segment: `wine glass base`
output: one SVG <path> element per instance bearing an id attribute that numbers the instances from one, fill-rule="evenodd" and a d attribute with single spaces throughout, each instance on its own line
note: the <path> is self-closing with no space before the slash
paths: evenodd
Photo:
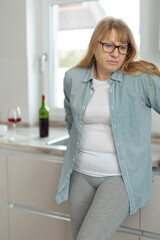
<path id="1" fill-rule="evenodd" d="M 16 142 L 17 140 L 17 136 L 11 136 L 11 138 L 10 136 L 8 140 L 11 142 Z"/>

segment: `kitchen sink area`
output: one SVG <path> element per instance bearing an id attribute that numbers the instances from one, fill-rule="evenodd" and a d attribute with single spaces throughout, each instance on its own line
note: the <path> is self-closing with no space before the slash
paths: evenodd
<path id="1" fill-rule="evenodd" d="M 46 142 L 46 143 L 48 146 L 52 146 L 54 148 L 62 148 L 66 150 L 67 146 L 67 142 L 68 142 L 69 135 L 64 135 L 64 136 L 53 139 Z"/>

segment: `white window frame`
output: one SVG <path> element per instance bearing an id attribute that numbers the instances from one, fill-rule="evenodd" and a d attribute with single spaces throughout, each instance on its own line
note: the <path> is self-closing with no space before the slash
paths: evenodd
<path id="1" fill-rule="evenodd" d="M 45 70 L 42 74 L 42 91 L 47 97 L 47 103 L 50 107 L 51 99 L 51 91 L 50 89 L 52 85 L 51 82 L 51 65 L 50 67 L 51 61 L 51 55 L 50 57 L 51 48 L 50 25 L 50 19 L 51 15 L 50 10 L 51 5 L 55 5 L 70 4 L 74 3 L 83 2 L 100 1 L 98 0 L 62 0 L 64 1 L 58 0 L 42 0 L 42 53 L 40 54 L 44 54 L 44 52 L 47 56 L 47 60 L 45 64 Z M 57 121 L 64 122 L 64 109 L 58 108 L 51 108 L 50 111 L 50 120 L 53 121 Z"/>

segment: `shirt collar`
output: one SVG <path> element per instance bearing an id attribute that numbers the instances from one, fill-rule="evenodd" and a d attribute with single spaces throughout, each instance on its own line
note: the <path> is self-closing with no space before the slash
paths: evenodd
<path id="1" fill-rule="evenodd" d="M 94 64 L 91 68 L 89 68 L 87 73 L 85 77 L 82 81 L 85 82 L 87 82 L 93 79 L 94 75 L 94 66 L 95 68 Z"/>
<path id="2" fill-rule="evenodd" d="M 94 70 L 95 66 L 94 65 L 90 68 L 89 68 L 87 73 L 85 77 L 82 81 L 84 82 L 88 82 L 94 78 Z M 110 79 L 113 80 L 118 81 L 122 81 L 123 75 L 123 73 L 121 69 L 118 70 L 111 75 Z"/>
<path id="3" fill-rule="evenodd" d="M 120 67 L 120 69 L 113 73 L 111 77 L 110 78 L 110 79 L 118 81 L 122 81 L 123 77 L 123 73 L 121 69 Z"/>

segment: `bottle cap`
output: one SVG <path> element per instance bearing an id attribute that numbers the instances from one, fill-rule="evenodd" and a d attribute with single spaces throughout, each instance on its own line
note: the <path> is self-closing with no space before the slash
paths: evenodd
<path id="1" fill-rule="evenodd" d="M 45 98 L 45 95 L 42 95 L 42 99 L 44 102 Z"/>

